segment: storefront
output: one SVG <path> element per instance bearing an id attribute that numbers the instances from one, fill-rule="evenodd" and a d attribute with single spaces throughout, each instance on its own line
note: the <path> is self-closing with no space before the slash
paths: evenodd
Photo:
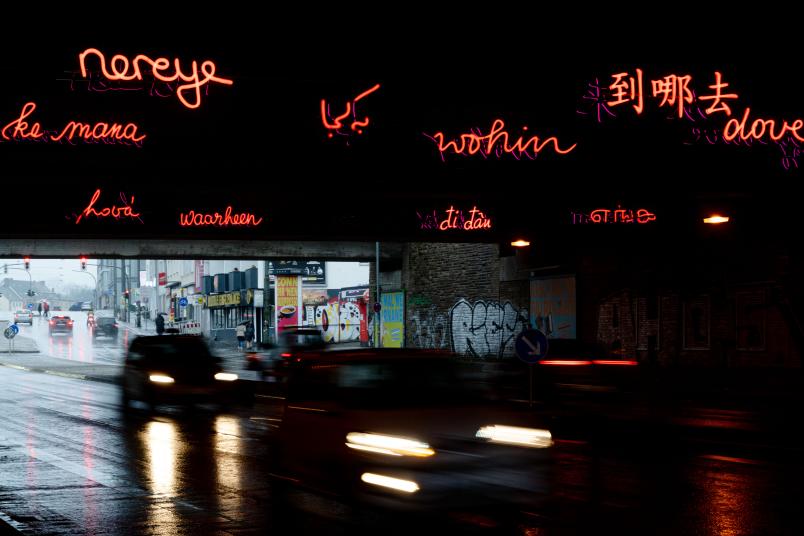
<path id="1" fill-rule="evenodd" d="M 209 317 L 210 335 L 219 339 L 233 337 L 235 328 L 241 323 L 249 321 L 253 322 L 254 326 L 261 326 L 263 316 L 262 299 L 262 289 L 247 289 L 210 295 L 206 298 L 206 306 L 209 311 Z M 255 337 L 259 343 L 262 338 L 261 330 L 255 328 Z"/>

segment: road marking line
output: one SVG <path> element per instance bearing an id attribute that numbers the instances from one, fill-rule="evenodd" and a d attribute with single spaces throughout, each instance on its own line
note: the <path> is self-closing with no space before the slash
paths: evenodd
<path id="1" fill-rule="evenodd" d="M 85 380 L 87 376 L 78 374 L 66 373 L 62 372 L 45 370 L 44 373 L 52 375 L 64 377 L 68 378 Z"/>
<path id="2" fill-rule="evenodd" d="M 0 363 L 0 365 L 2 365 L 11 368 L 17 369 L 20 370 L 29 371 L 32 369 L 22 366 L 4 363 Z"/>
<path id="3" fill-rule="evenodd" d="M 21 532 L 29 532 L 28 526 L 24 524 L 15 520 L 5 513 L 0 511 L 0 519 L 6 523 L 14 529 Z"/>

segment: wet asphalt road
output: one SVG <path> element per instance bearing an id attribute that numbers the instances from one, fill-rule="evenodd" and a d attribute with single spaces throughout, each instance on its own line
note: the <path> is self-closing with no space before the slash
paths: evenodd
<path id="1" fill-rule="evenodd" d="M 279 416 L 276 406 L 261 400 L 252 408 L 224 412 L 212 406 L 186 410 L 167 407 L 154 414 L 139 410 L 126 418 L 119 403 L 120 392 L 116 385 L 65 378 L 0 367 L 0 516 L 28 534 L 258 534 L 283 532 L 274 523 L 267 463 L 268 446 Z M 802 471 L 800 449 L 795 445 L 769 445 L 715 441 L 645 433 L 636 427 L 610 428 L 592 439 L 582 431 L 556 439 L 556 483 L 546 518 L 534 519 L 527 533 L 566 535 L 598 533 L 638 534 L 763 535 L 804 533 L 800 511 Z M 332 508 L 316 501 L 300 500 L 301 532 L 351 533 L 332 518 Z"/>

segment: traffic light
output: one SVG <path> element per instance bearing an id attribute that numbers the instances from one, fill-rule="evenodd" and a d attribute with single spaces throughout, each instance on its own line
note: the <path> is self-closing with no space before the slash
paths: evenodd
<path id="1" fill-rule="evenodd" d="M 127 288 L 124 292 L 124 297 L 127 302 L 130 298 L 130 292 Z"/>
<path id="2" fill-rule="evenodd" d="M 81 257 L 80 260 L 81 266 L 81 270 L 86 270 L 87 262 L 87 258 L 85 257 Z"/>
<path id="3" fill-rule="evenodd" d="M 30 258 L 28 257 L 24 257 L 23 262 L 24 260 L 24 268 L 25 270 L 29 270 L 30 266 Z"/>

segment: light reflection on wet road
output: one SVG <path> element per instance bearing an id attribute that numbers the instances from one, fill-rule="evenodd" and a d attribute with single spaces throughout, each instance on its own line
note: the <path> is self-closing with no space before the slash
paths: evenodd
<path id="1" fill-rule="evenodd" d="M 225 413 L 205 406 L 191 411 L 167 408 L 154 414 L 139 412 L 125 417 L 120 407 L 118 386 L 0 367 L 0 511 L 35 534 L 186 534 L 277 533 L 272 523 L 270 482 L 266 462 L 276 409 L 263 403 Z M 583 440 L 557 438 L 555 487 L 546 528 L 529 534 L 582 535 L 596 533 L 722 536 L 745 534 L 779 535 L 804 533 L 799 507 L 802 466 L 796 450 L 783 457 L 733 445 L 695 444 L 660 437 L 648 439 L 637 429 L 627 440 L 594 446 Z M 322 533 L 350 533 L 342 526 L 331 527 L 332 520 L 319 520 L 304 525 Z"/>

